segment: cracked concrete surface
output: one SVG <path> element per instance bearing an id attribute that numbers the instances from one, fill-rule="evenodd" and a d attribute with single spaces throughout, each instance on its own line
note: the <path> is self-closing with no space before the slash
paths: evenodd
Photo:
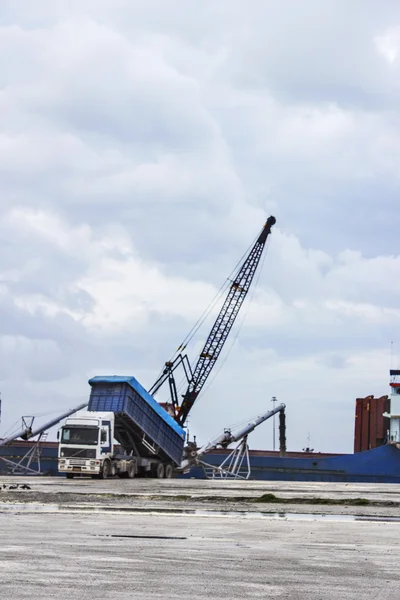
<path id="1" fill-rule="evenodd" d="M 180 514 L 178 508 L 195 506 L 196 500 L 167 501 L 178 509 L 168 514 L 156 513 L 165 503 L 157 499 L 153 512 L 133 513 L 119 511 L 118 495 L 122 495 L 121 501 L 131 506 L 147 508 L 149 495 L 178 495 L 208 496 L 212 493 L 223 498 L 229 493 L 241 496 L 271 492 L 289 497 L 307 494 L 311 496 L 352 494 L 356 497 L 367 497 L 399 499 L 400 493 L 396 486 L 351 485 L 345 489 L 339 484 L 307 484 L 255 482 L 153 481 L 71 481 L 25 478 L 33 490 L 1 494 L 0 501 L 8 504 L 9 510 L 0 507 L 0 591 L 6 600 L 41 599 L 59 600 L 160 599 L 224 599 L 287 598 L 293 600 L 377 600 L 399 597 L 400 584 L 399 545 L 400 523 L 348 520 L 344 517 L 330 517 L 326 506 L 317 507 L 327 517 L 316 520 L 310 515 L 298 514 L 293 518 L 259 517 L 213 511 L 207 503 L 208 516 Z M 75 493 L 89 496 L 106 495 L 99 501 L 116 510 L 109 513 L 97 512 L 88 505 L 85 512 L 36 512 L 30 502 L 46 495 L 73 498 Z M 314 512 L 313 508 L 301 505 L 301 511 Z M 1 478 L 0 483 L 8 483 L 11 479 Z M 400 518 L 400 509 L 391 509 Z M 15 495 L 22 504 L 14 504 Z"/>

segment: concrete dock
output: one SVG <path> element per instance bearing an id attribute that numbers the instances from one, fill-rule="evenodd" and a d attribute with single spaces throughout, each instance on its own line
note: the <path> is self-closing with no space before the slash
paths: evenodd
<path id="1" fill-rule="evenodd" d="M 400 583 L 400 509 L 400 490 L 397 485 L 318 484 L 263 482 L 221 482 L 190 480 L 111 480 L 105 481 L 79 480 L 68 481 L 57 478 L 11 478 L 1 477 L 0 516 L 1 521 L 0 574 L 2 596 L 8 600 L 34 598 L 57 600 L 160 599 L 224 599 L 287 598 L 293 600 L 376 600 L 399 597 Z M 372 504 L 362 505 L 346 504 L 353 498 L 369 500 Z M 278 501 L 257 502 L 266 494 L 274 494 Z M 314 504 L 315 498 L 326 498 L 327 505 Z M 336 499 L 343 501 L 340 505 L 328 504 Z M 24 482 L 32 489 L 21 489 Z"/>

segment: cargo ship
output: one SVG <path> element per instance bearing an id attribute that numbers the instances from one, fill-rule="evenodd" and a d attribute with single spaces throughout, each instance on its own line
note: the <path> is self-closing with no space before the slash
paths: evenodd
<path id="1" fill-rule="evenodd" d="M 251 472 L 250 479 L 259 480 L 334 482 L 400 483 L 400 370 L 390 370 L 390 395 L 378 397 L 370 396 L 355 399 L 354 454 L 338 454 L 314 452 L 288 452 L 283 456 L 278 452 L 263 450 L 249 450 Z M 0 447 L 0 474 L 38 474 L 52 476 L 59 475 L 57 464 L 58 442 L 44 441 L 39 444 L 29 441 L 15 441 L 9 445 Z M 229 449 L 220 449 L 206 455 L 206 460 L 209 465 L 219 466 L 229 453 Z M 202 478 L 206 476 L 204 469 L 198 466 L 193 468 L 184 477 Z M 27 463 L 31 471 L 27 472 L 25 468 Z"/>
<path id="2" fill-rule="evenodd" d="M 397 445 L 386 444 L 376 448 L 352 454 L 332 454 L 301 452 L 288 452 L 286 457 L 281 457 L 278 452 L 258 450 L 249 450 L 251 472 L 250 480 L 304 481 L 323 482 L 359 482 L 382 483 L 400 483 L 400 450 Z M 29 467 L 39 475 L 56 476 L 60 475 L 57 466 L 57 454 L 58 442 L 45 442 L 40 444 L 40 459 L 34 457 Z M 13 475 L 27 474 L 21 462 L 21 467 L 14 470 L 7 463 L 3 461 L 2 457 L 17 463 L 23 461 L 26 454 L 33 446 L 33 442 L 14 442 L 11 446 L 0 447 L 0 475 Z M 229 450 L 216 450 L 206 456 L 207 462 L 212 465 L 218 466 L 229 455 Z M 205 473 L 201 467 L 195 467 L 184 477 L 199 478 L 205 478 Z M 32 471 L 27 475 L 35 475 Z"/>

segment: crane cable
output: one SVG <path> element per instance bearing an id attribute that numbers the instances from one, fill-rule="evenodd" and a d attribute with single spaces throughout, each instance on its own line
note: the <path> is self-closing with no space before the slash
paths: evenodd
<path id="1" fill-rule="evenodd" d="M 258 286 L 259 281 L 266 257 L 269 246 L 269 240 L 271 239 L 267 238 L 265 249 L 258 272 L 252 292 L 245 313 L 232 341 L 231 345 L 226 355 L 206 387 L 202 390 L 197 398 L 197 400 L 206 392 L 215 380 L 219 373 L 221 369 L 227 360 L 231 352 L 241 330 L 253 299 Z M 177 392 L 181 391 L 185 379 L 184 377 L 177 388 Z"/>
<path id="2" fill-rule="evenodd" d="M 269 246 L 269 237 L 266 243 L 265 249 L 258 272 L 253 289 L 251 294 L 250 299 L 245 312 L 243 316 L 242 320 L 236 332 L 229 349 L 223 360 L 220 364 L 218 369 L 215 371 L 214 375 L 207 385 L 200 393 L 196 400 L 197 400 L 208 390 L 215 380 L 228 358 L 231 352 L 241 330 L 249 310 L 251 304 L 258 286 L 259 281 L 266 257 Z M 182 386 L 185 381 L 184 377 L 177 388 L 178 392 L 182 390 Z"/>
<path id="3" fill-rule="evenodd" d="M 211 302 L 196 322 L 176 351 L 172 358 L 174 358 L 179 351 L 185 349 L 206 319 L 223 294 L 235 278 L 244 259 L 249 253 L 259 236 L 259 234 L 250 245 L 238 261 L 231 272 L 228 277 L 221 286 Z"/>
<path id="4" fill-rule="evenodd" d="M 262 258 L 261 263 L 252 293 L 242 320 L 237 330 L 233 339 L 230 347 L 226 355 L 216 371 L 214 375 L 207 385 L 200 393 L 197 400 L 208 390 L 215 380 L 219 373 L 221 369 L 227 360 L 231 352 L 241 330 L 253 300 L 255 293 L 257 289 L 260 277 L 266 257 L 269 246 L 269 237 L 266 243 L 265 250 L 264 254 Z"/>
<path id="5" fill-rule="evenodd" d="M 186 349 L 188 345 L 207 318 L 217 303 L 230 285 L 235 279 L 241 267 L 244 260 L 249 254 L 251 250 L 254 246 L 260 234 L 258 234 L 239 259 L 229 275 L 223 283 L 206 309 L 198 319 L 170 359 L 171 364 L 177 356 L 179 352 Z M 242 325 L 241 324 L 239 331 L 236 335 L 231 347 L 221 366 L 215 374 L 213 381 L 218 374 L 222 366 L 226 361 L 235 342 Z M 187 380 L 186 376 L 183 376 L 179 384 L 176 388 L 178 395 L 182 390 Z M 256 288 L 265 259 L 266 251 L 265 252 L 261 264 L 256 282 Z M 160 371 L 156 381 L 164 374 L 164 366 Z M 267 239 L 265 251 L 268 247 L 269 243 L 269 237 Z M 254 295 L 255 289 L 254 290 L 250 301 L 250 303 Z M 210 382 L 206 389 L 209 387 L 212 382 Z M 244 315 L 243 324 L 246 315 Z"/>
<path id="6" fill-rule="evenodd" d="M 226 280 L 225 280 L 208 306 L 195 323 L 175 352 L 171 357 L 169 362 L 173 362 L 179 352 L 185 349 L 191 341 L 199 329 L 201 327 L 231 283 L 235 278 L 245 258 L 249 253 L 259 236 L 259 233 L 239 259 Z M 186 379 L 185 375 L 177 387 L 177 392 L 181 391 Z M 164 366 L 160 371 L 156 381 L 164 374 Z"/>

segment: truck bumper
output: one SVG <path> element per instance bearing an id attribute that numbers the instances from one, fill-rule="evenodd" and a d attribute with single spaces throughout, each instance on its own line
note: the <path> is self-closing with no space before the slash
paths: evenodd
<path id="1" fill-rule="evenodd" d="M 88 464 L 80 464 L 82 465 L 63 463 L 58 462 L 58 469 L 60 473 L 67 473 L 86 474 L 95 475 L 100 473 L 100 465 L 92 464 L 88 461 Z"/>

